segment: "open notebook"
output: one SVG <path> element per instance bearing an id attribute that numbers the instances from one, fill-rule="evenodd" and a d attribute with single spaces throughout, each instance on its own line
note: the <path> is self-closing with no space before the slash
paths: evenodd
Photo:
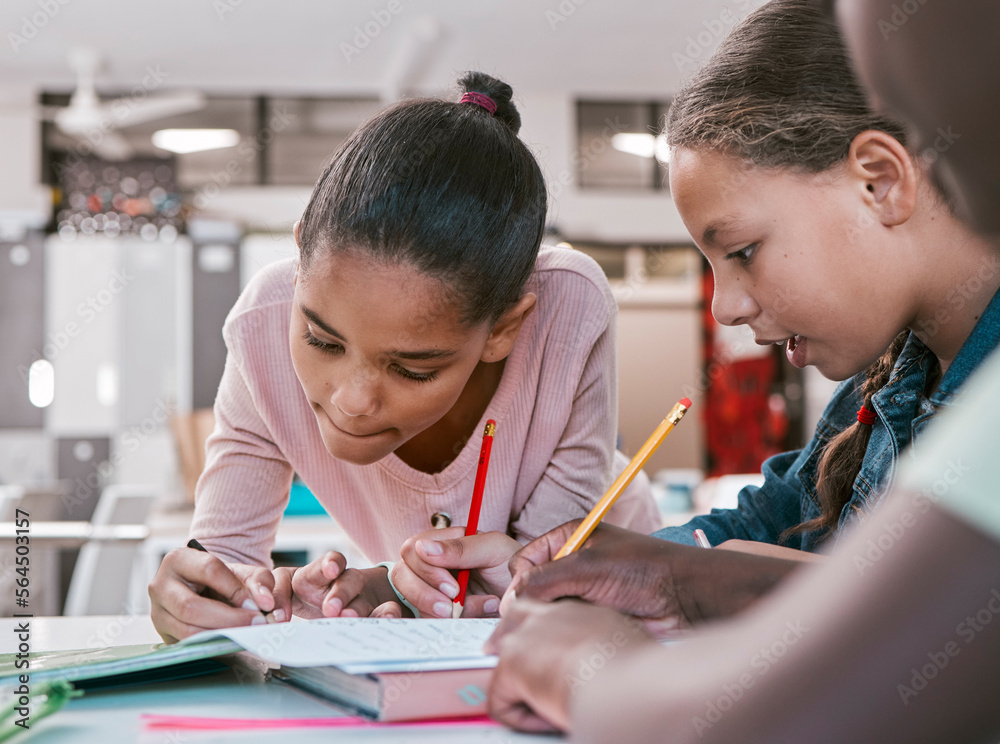
<path id="1" fill-rule="evenodd" d="M 499 621 L 491 619 L 425 619 L 330 618 L 202 632 L 173 645 L 136 646 L 31 654 L 29 672 L 33 683 L 62 679 L 84 687 L 109 686 L 172 679 L 197 673 L 197 662 L 244 650 L 280 669 L 275 674 L 276 678 L 377 720 L 409 720 L 431 717 L 481 715 L 485 710 L 485 689 L 497 658 L 483 654 L 481 648 Z M 15 685 L 24 668 L 16 668 L 14 655 L 0 656 L 0 688 Z"/>

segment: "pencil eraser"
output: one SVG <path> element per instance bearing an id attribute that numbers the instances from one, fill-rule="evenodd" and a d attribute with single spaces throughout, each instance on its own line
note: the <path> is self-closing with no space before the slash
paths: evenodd
<path id="1" fill-rule="evenodd" d="M 689 398 L 685 397 L 684 397 L 679 400 L 680 404 L 687 408 L 693 407 L 692 406 L 692 402 Z"/>

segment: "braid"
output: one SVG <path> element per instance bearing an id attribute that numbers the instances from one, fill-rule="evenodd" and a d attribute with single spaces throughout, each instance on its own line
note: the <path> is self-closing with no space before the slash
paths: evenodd
<path id="1" fill-rule="evenodd" d="M 868 444 L 872 426 L 855 422 L 831 440 L 824 448 L 818 470 L 816 489 L 822 512 L 820 516 L 789 529 L 782 536 L 783 541 L 796 534 L 821 530 L 826 530 L 830 535 L 836 530 L 841 512 L 852 496 L 854 482 L 859 472 Z M 897 335 L 890 347 L 879 359 L 868 368 L 862 389 L 863 405 L 871 411 L 872 396 L 888 382 L 891 372 L 908 336 L 908 330 Z"/>

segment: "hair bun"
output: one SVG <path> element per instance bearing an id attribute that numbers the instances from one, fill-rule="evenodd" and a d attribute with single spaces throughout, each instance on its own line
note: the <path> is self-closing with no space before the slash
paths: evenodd
<path id="1" fill-rule="evenodd" d="M 521 125 L 521 119 L 516 107 L 512 102 L 513 91 L 511 87 L 504 82 L 485 73 L 474 71 L 469 71 L 458 80 L 461 94 L 472 92 L 488 96 L 495 101 L 497 108 L 494 116 L 508 126 L 516 135 Z"/>

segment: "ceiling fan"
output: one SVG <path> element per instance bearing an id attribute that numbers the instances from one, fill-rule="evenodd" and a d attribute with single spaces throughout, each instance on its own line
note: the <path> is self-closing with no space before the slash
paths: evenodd
<path id="1" fill-rule="evenodd" d="M 98 97 L 94 82 L 101 65 L 100 55 L 91 48 L 76 48 L 68 54 L 69 66 L 77 75 L 77 86 L 70 99 L 69 105 L 51 110 L 48 116 L 61 132 L 92 149 L 95 154 L 107 160 L 124 160 L 133 154 L 132 146 L 119 130 L 123 128 L 159 119 L 199 110 L 206 105 L 206 97 L 198 91 L 177 91 L 118 98 L 104 102 Z"/>

